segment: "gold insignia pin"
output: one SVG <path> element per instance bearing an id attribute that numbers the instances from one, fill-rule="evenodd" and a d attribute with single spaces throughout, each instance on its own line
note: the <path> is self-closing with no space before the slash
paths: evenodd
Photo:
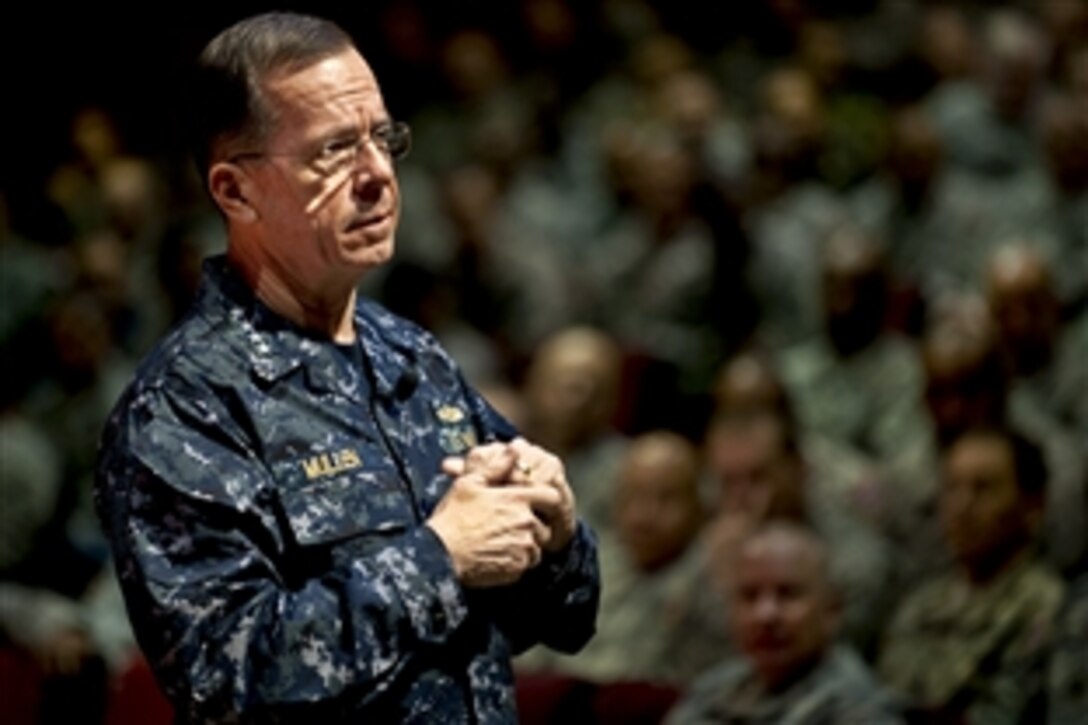
<path id="1" fill-rule="evenodd" d="M 465 413 L 459 408 L 449 405 L 443 405 L 437 409 L 437 416 L 442 422 L 449 423 L 457 423 L 464 419 Z"/>

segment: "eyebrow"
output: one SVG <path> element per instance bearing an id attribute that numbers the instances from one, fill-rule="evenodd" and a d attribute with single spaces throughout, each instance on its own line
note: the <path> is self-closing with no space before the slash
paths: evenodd
<path id="1" fill-rule="evenodd" d="M 353 123 L 347 123 L 331 127 L 329 131 L 318 136 L 316 144 L 319 147 L 332 141 L 349 138 L 357 138 L 363 135 L 359 124 Z M 388 114 L 380 117 L 373 119 L 369 125 L 368 132 L 372 134 L 374 129 L 391 125 L 394 121 Z"/>

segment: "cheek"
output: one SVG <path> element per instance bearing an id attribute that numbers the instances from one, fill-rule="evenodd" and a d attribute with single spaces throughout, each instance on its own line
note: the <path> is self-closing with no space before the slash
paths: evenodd
<path id="1" fill-rule="evenodd" d="M 729 619 L 729 624 L 733 632 L 734 637 L 743 644 L 755 640 L 760 634 L 760 627 L 753 608 L 747 605 L 737 605 L 732 607 Z"/>
<path id="2" fill-rule="evenodd" d="M 829 634 L 828 624 L 817 610 L 811 605 L 798 603 L 788 609 L 784 620 L 786 625 L 796 640 L 798 647 L 807 650 L 814 649 L 822 644 Z"/>

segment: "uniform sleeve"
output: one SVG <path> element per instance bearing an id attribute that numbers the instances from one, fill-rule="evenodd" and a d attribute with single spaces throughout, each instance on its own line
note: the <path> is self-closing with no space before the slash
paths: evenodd
<path id="1" fill-rule="evenodd" d="M 591 529 L 580 521 L 576 533 L 565 550 L 546 556 L 541 563 L 515 584 L 497 593 L 492 603 L 494 620 L 509 640 L 514 653 L 518 654 L 537 644 L 542 644 L 560 652 L 572 654 L 580 650 L 596 632 L 596 618 L 599 606 L 600 584 L 596 541 Z"/>
<path id="2" fill-rule="evenodd" d="M 363 704 L 386 688 L 411 664 L 413 652 L 446 642 L 465 619 L 468 608 L 445 549 L 431 530 L 421 526 L 382 535 L 366 554 L 331 562 L 332 547 L 290 548 L 277 521 L 284 515 L 269 498 L 268 473 L 220 409 L 178 397 L 165 403 L 136 405 L 104 437 L 98 475 L 97 503 L 118 564 L 118 572 L 139 641 L 159 679 L 176 706 L 189 707 L 198 720 L 227 712 L 258 712 L 335 697 L 351 688 L 353 701 Z M 342 529 L 329 536 L 357 537 L 367 532 Z"/>
<path id="3" fill-rule="evenodd" d="M 510 642 L 513 652 L 517 654 L 537 644 L 542 644 L 564 653 L 573 654 L 582 648 L 595 633 L 600 594 L 600 575 L 596 536 L 587 524 L 580 520 L 570 543 L 564 550 L 545 556 L 541 563 L 512 586 L 488 594 L 493 618 Z M 462 382 L 481 432 L 481 440 L 510 440 L 518 435 L 518 431 L 486 402 L 481 396 Z"/>

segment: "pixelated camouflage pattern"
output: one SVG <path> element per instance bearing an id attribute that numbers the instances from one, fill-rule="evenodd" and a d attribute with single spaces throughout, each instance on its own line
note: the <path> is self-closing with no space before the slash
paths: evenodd
<path id="1" fill-rule="evenodd" d="M 1060 618 L 1049 664 L 1048 683 L 1048 725 L 1075 725 L 1088 723 L 1088 573 L 1080 577 L 1072 587 L 1064 610 Z"/>
<path id="2" fill-rule="evenodd" d="M 668 725 L 722 724 L 749 725 L 814 725 L 828 723 L 839 725 L 895 725 L 902 722 L 895 702 L 880 686 L 857 655 L 848 648 L 839 646 L 829 650 L 815 668 L 781 692 L 769 692 L 759 682 L 748 663 L 740 657 L 733 657 L 701 676 L 665 720 Z"/>
<path id="3" fill-rule="evenodd" d="M 919 708 L 963 713 L 968 723 L 993 724 L 1022 722 L 1025 714 L 1041 700 L 1046 656 L 1064 594 L 1064 583 L 1051 570 L 1027 554 L 985 586 L 972 585 L 959 570 L 931 579 L 905 600 L 896 612 L 881 649 L 877 670 L 884 681 Z"/>
<path id="4" fill-rule="evenodd" d="M 205 263 L 203 283 L 193 310 L 148 357 L 108 422 L 100 448 L 96 503 L 113 549 L 119 577 L 137 637 L 181 722 L 276 723 L 288 722 L 507 723 L 516 721 L 510 655 L 538 642 L 567 651 L 579 649 L 593 632 L 599 590 L 595 538 L 581 525 L 571 545 L 506 588 L 470 591 L 460 587 L 441 541 L 424 523 L 450 485 L 439 461 L 478 442 L 511 438 L 515 431 L 464 383 L 456 367 L 428 334 L 365 300 L 359 302 L 355 321 L 365 362 L 361 370 L 334 344 L 308 335 L 258 302 L 221 256 Z"/>

